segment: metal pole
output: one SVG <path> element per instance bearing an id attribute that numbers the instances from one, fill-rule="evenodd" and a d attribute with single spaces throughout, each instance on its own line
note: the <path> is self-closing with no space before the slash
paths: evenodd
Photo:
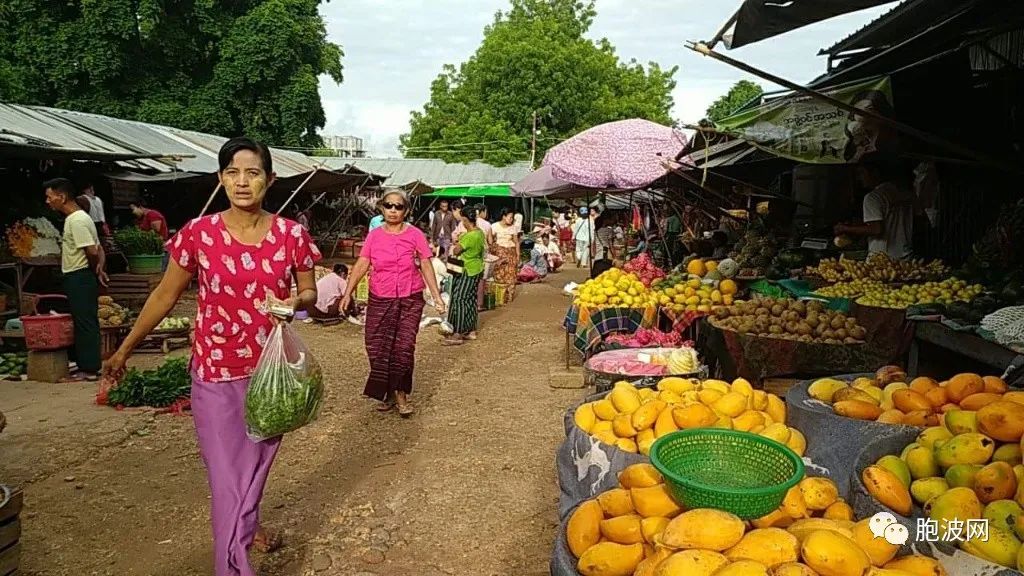
<path id="1" fill-rule="evenodd" d="M 1012 173 L 1022 173 L 1021 168 L 1012 166 L 1003 162 L 972 150 L 870 110 L 858 108 L 852 105 L 804 86 L 764 71 L 715 51 L 702 43 L 688 42 L 687 47 L 694 51 L 722 62 L 776 84 L 827 103 L 850 113 L 875 119 L 888 125 L 900 132 L 917 138 L 921 140 Z"/>

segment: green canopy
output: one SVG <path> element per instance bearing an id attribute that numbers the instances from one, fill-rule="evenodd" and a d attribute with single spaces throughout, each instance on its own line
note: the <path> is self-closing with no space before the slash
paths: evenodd
<path id="1" fill-rule="evenodd" d="M 423 196 L 448 197 L 510 197 L 510 185 L 504 184 L 498 185 L 482 185 L 460 186 L 443 187 L 435 189 L 432 193 Z"/>

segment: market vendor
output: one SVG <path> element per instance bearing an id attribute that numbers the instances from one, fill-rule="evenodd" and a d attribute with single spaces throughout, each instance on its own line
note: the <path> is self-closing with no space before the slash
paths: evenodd
<path id="1" fill-rule="evenodd" d="M 863 200 L 863 224 L 837 224 L 834 229 L 837 235 L 867 237 L 868 253 L 883 252 L 893 259 L 902 260 L 910 258 L 912 254 L 914 207 L 914 194 L 911 188 L 903 184 L 901 171 L 894 162 L 885 160 L 875 155 L 865 157 L 856 167 L 857 179 L 868 191 Z"/>
<path id="2" fill-rule="evenodd" d="M 87 212 L 94 223 L 98 233 L 106 236 L 110 236 L 111 232 L 106 220 L 104 206 L 102 200 L 96 196 L 92 182 L 87 182 L 83 187 L 82 192 L 88 199 L 90 207 Z"/>
<path id="3" fill-rule="evenodd" d="M 357 306 L 354 300 L 350 301 L 348 308 L 344 310 L 340 310 L 340 301 L 346 290 L 349 270 L 345 264 L 338 263 L 333 266 L 332 272 L 324 276 L 316 282 L 317 292 L 317 303 L 309 310 L 310 316 L 314 319 L 330 321 L 339 321 L 344 318 L 353 324 L 362 325 L 359 315 Z"/>
<path id="4" fill-rule="evenodd" d="M 139 229 L 143 231 L 153 231 L 160 235 L 165 242 L 169 236 L 166 218 L 159 212 L 153 209 L 145 207 L 141 202 L 133 202 L 129 205 L 133 214 L 136 218 L 136 224 Z"/>
<path id="5" fill-rule="evenodd" d="M 83 210 L 77 202 L 74 186 L 69 179 L 57 178 L 44 183 L 46 203 L 52 210 L 62 213 L 65 217 L 61 247 L 61 265 L 64 289 L 67 296 L 74 327 L 74 347 L 75 359 L 79 371 L 70 381 L 96 381 L 101 367 L 101 340 L 98 310 L 99 286 L 108 284 L 105 270 L 105 253 L 100 243 L 96 226 L 89 214 Z"/>

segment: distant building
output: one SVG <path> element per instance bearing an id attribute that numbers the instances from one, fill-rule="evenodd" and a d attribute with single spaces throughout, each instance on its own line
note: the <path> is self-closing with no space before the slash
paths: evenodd
<path id="1" fill-rule="evenodd" d="M 323 136 L 324 146 L 335 151 L 337 157 L 357 158 L 366 158 L 366 151 L 363 143 L 363 139 L 355 136 Z"/>

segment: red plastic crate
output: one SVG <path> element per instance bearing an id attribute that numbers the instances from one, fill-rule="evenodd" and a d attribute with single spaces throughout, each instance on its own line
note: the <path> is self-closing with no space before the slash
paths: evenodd
<path id="1" fill-rule="evenodd" d="M 30 350 L 55 350 L 70 347 L 74 342 L 74 324 L 70 314 L 53 314 L 47 315 L 21 316 L 24 331 L 26 347 Z"/>

